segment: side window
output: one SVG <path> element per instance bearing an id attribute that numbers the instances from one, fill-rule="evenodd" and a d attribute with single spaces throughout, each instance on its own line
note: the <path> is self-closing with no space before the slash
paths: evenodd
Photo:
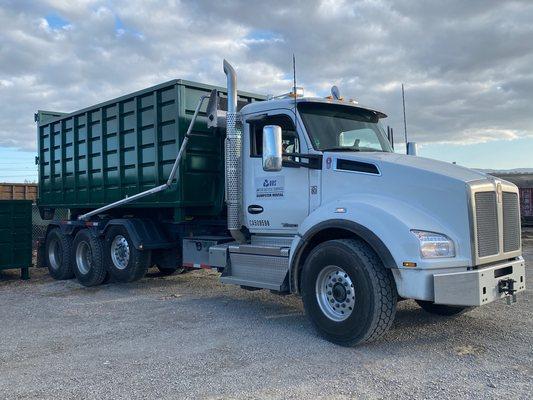
<path id="1" fill-rule="evenodd" d="M 267 125 L 279 125 L 282 130 L 282 148 L 284 154 L 300 152 L 299 142 L 298 137 L 295 131 L 292 119 L 285 115 L 279 115 L 275 116 L 268 116 L 258 121 L 251 122 L 250 128 L 251 140 L 250 139 L 251 149 L 251 157 L 262 157 L 262 141 L 263 127 Z M 287 156 L 287 159 L 292 158 Z"/>

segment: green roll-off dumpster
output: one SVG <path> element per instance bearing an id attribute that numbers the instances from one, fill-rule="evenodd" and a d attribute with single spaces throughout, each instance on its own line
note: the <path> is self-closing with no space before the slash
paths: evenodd
<path id="1" fill-rule="evenodd" d="M 160 185 L 166 182 L 198 101 L 202 95 L 209 95 L 214 88 L 224 93 L 224 88 L 182 80 L 173 80 L 168 82 L 133 93 L 68 114 L 40 111 L 36 117 L 39 124 L 39 195 L 38 204 L 42 212 L 59 208 L 69 209 L 74 216 Z M 145 198 L 130 205 L 134 208 L 173 210 L 175 221 L 181 221 L 188 217 L 217 217 L 224 211 L 224 185 L 223 150 L 224 136 L 207 128 L 205 111 L 207 106 L 206 101 L 202 108 L 183 162 L 179 172 L 179 177 L 170 190 Z M 259 95 L 239 92 L 239 106 L 264 98 Z"/>
<path id="2" fill-rule="evenodd" d="M 0 270 L 21 268 L 21 275 L 22 279 L 29 279 L 29 268 L 32 264 L 32 202 L 25 200 L 0 200 Z"/>

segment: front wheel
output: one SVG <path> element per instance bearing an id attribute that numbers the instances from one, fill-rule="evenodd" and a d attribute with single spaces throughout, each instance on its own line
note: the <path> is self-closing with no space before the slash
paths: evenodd
<path id="1" fill-rule="evenodd" d="M 473 307 L 450 306 L 448 305 L 436 304 L 430 301 L 419 300 L 415 300 L 418 305 L 425 311 L 432 314 L 443 316 L 454 316 L 462 314 L 471 310 Z"/>
<path id="2" fill-rule="evenodd" d="M 311 321 L 320 334 L 330 341 L 345 346 L 354 346 L 361 343 L 375 340 L 382 336 L 391 326 L 395 315 L 397 296 L 395 285 L 392 275 L 384 266 L 374 251 L 363 241 L 352 239 L 327 241 L 317 246 L 309 255 L 304 265 L 302 280 L 302 294 L 305 310 Z"/>

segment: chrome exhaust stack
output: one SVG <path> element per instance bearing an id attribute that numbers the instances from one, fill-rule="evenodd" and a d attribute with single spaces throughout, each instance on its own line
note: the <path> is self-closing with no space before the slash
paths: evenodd
<path id="1" fill-rule="evenodd" d="M 235 240 L 240 243 L 244 243 L 246 239 L 244 235 L 241 231 L 242 224 L 241 214 L 242 192 L 242 129 L 237 112 L 237 77 L 234 68 L 224 59 L 223 66 L 227 79 L 227 102 L 226 125 L 225 154 L 225 192 L 227 208 L 228 229 Z"/>

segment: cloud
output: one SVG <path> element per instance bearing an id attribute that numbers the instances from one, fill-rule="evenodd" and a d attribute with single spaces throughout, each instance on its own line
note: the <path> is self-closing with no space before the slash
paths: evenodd
<path id="1" fill-rule="evenodd" d="M 303 85 L 308 93 L 328 96 L 330 85 L 337 84 L 344 96 L 357 98 L 360 103 L 381 109 L 390 116 L 385 122 L 401 132 L 403 126 L 400 85 L 405 82 L 408 127 L 411 138 L 422 143 L 440 142 L 469 143 L 533 136 L 532 106 L 533 102 L 533 4 L 528 1 L 420 1 L 413 0 L 377 1 L 183 1 L 85 0 L 81 1 L 53 0 L 37 2 L 26 0 L 3 0 L 0 4 L 0 145 L 35 150 L 35 128 L 32 114 L 38 109 L 71 111 L 170 79 L 181 78 L 223 85 L 222 59 L 227 58 L 237 67 L 240 88 L 250 91 L 276 94 L 288 91 L 292 85 L 292 53 L 296 54 L 299 85 Z"/>

